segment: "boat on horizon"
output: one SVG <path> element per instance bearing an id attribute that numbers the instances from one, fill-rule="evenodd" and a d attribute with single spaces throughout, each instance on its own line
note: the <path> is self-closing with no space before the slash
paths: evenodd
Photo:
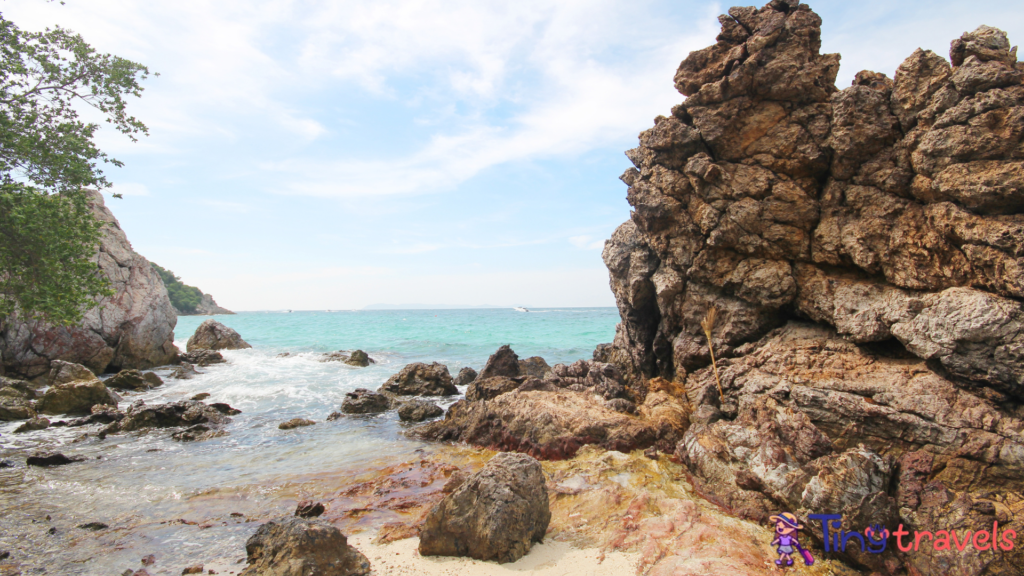
<path id="1" fill-rule="evenodd" d="M 529 310 L 527 308 L 523 307 L 515 307 L 513 308 L 515 311 L 524 312 L 529 312 Z"/>

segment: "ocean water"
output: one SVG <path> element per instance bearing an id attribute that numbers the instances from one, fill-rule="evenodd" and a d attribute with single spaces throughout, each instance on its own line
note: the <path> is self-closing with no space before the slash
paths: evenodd
<path id="1" fill-rule="evenodd" d="M 444 362 L 453 376 L 465 365 L 479 370 L 497 347 L 509 343 L 520 357 L 541 356 L 552 365 L 590 358 L 596 344 L 611 341 L 619 318 L 615 308 L 565 308 L 518 312 L 511 309 L 254 312 L 214 317 L 239 332 L 253 349 L 222 352 L 228 362 L 198 369 L 203 373 L 190 380 L 168 380 L 156 390 L 123 395 L 122 408 L 139 399 L 151 404 L 183 400 L 203 392 L 211 394 L 207 402 L 226 402 L 242 411 L 225 428 L 227 436 L 194 443 L 173 442 L 170 429 L 110 436 L 104 440 L 82 435 L 99 427 L 58 428 L 13 435 L 17 423 L 0 423 L 0 457 L 16 464 L 0 470 L 0 550 L 11 550 L 25 574 L 115 574 L 138 563 L 139 556 L 156 552 L 171 567 L 197 554 L 238 555 L 253 527 L 226 522 L 215 530 L 200 530 L 176 520 L 192 518 L 197 522 L 228 517 L 230 511 L 256 517 L 273 515 L 283 495 L 298 498 L 312 477 L 335 485 L 374 465 L 397 461 L 433 447 L 405 437 L 396 413 L 349 416 L 328 423 L 326 416 L 339 408 L 346 392 L 359 388 L 374 389 L 409 362 Z M 25 457 L 37 449 L 87 457 L 85 462 L 54 468 L 26 468 Z M 365 368 L 318 361 L 323 352 L 358 349 L 366 351 L 377 363 Z M 174 334 L 180 349 L 205 317 L 180 317 Z M 288 431 L 278 430 L 277 424 L 296 417 L 313 419 L 317 425 Z M 75 527 L 86 522 L 103 522 L 113 528 L 96 535 Z M 459 398 L 453 396 L 440 402 L 445 408 Z M 167 368 L 154 370 L 164 378 L 170 372 Z"/>

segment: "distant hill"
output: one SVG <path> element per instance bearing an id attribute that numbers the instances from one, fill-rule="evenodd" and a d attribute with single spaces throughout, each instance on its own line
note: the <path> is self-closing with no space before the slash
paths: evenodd
<path id="1" fill-rule="evenodd" d="M 160 276 L 167 290 L 169 298 L 178 315 L 200 315 L 223 314 L 233 314 L 235 313 L 219 306 L 209 294 L 205 294 L 196 287 L 183 284 L 180 278 L 171 271 L 163 268 L 151 261 L 151 266 Z"/>

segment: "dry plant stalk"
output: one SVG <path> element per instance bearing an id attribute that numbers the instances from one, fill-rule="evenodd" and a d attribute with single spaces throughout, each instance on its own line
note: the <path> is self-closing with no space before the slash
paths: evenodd
<path id="1" fill-rule="evenodd" d="M 716 306 L 711 306 L 708 310 L 706 315 L 701 324 L 707 339 L 711 358 L 718 388 L 720 395 L 720 399 L 724 399 L 724 395 L 721 384 L 713 351 L 712 336 L 712 332 L 718 313 Z"/>

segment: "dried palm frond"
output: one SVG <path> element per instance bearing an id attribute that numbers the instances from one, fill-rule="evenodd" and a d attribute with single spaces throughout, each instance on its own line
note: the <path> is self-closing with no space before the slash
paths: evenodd
<path id="1" fill-rule="evenodd" d="M 712 333 L 718 312 L 716 306 L 711 306 L 708 310 L 705 317 L 701 323 L 701 325 L 708 341 L 709 350 L 720 395 L 720 399 L 724 399 L 724 395 L 721 384 L 713 351 L 712 337 Z"/>

